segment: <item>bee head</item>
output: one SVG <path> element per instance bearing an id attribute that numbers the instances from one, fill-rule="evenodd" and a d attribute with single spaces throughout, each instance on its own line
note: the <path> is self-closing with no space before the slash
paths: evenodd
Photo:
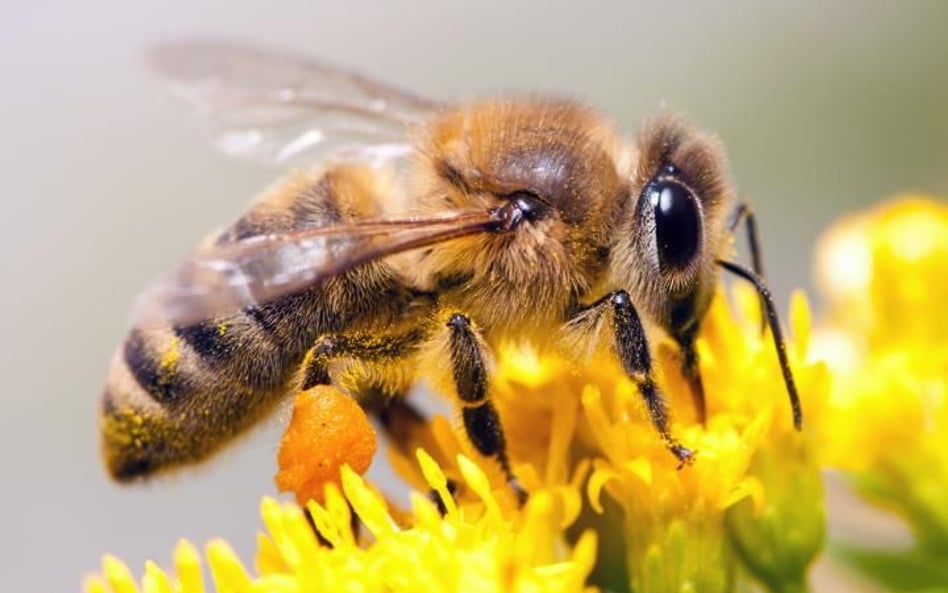
<path id="1" fill-rule="evenodd" d="M 639 141 L 637 158 L 631 179 L 628 206 L 615 234 L 611 269 L 614 283 L 629 287 L 648 316 L 675 336 L 695 328 L 709 302 L 716 276 L 715 260 L 719 256 L 725 239 L 724 218 L 732 198 L 722 152 L 714 139 L 666 115 L 646 123 Z"/>

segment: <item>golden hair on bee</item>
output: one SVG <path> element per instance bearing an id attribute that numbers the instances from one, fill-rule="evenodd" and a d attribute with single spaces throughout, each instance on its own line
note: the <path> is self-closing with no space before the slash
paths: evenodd
<path id="1" fill-rule="evenodd" d="M 497 461 L 514 483 L 501 419 L 491 400 L 490 353 L 505 340 L 523 340 L 538 349 L 604 345 L 638 388 L 657 434 L 683 466 L 695 455 L 671 434 L 666 401 L 655 381 L 646 326 L 659 327 L 678 343 L 699 416 L 704 417 L 704 398 L 694 341 L 722 267 L 745 278 L 758 287 L 775 340 L 798 427 L 802 418 L 774 307 L 761 275 L 755 234 L 750 232 L 754 271 L 726 260 L 727 239 L 741 221 L 754 231 L 754 216 L 745 204 L 734 205 L 721 148 L 712 137 L 665 113 L 647 122 L 633 147 L 623 143 L 611 122 L 595 109 L 575 100 L 537 96 L 491 98 L 459 105 L 442 104 L 318 61 L 230 44 L 204 41 L 159 47 L 150 55 L 153 67 L 186 95 L 221 133 L 219 147 L 236 156 L 309 167 L 277 185 L 139 298 L 134 326 L 113 360 L 102 404 L 102 449 L 109 472 L 122 481 L 205 459 L 289 394 L 326 384 L 350 395 L 379 417 L 395 446 L 411 442 L 405 427 L 425 422 L 405 397 L 413 382 L 427 378 L 454 397 L 468 438 L 478 452 Z M 264 124 L 257 116 L 264 107 L 270 115 Z"/>
<path id="2" fill-rule="evenodd" d="M 627 184 L 614 164 L 618 141 L 609 122 L 594 110 L 576 101 L 535 97 L 509 98 L 480 101 L 435 120 L 424 137 L 416 158 L 417 186 L 413 193 L 419 197 L 419 207 L 430 213 L 451 209 L 495 209 L 520 197 L 534 201 L 533 220 L 516 233 L 475 235 L 464 240 L 432 246 L 422 255 L 417 281 L 433 282 L 432 290 L 450 291 L 460 310 L 470 311 L 490 333 L 516 338 L 532 332 L 548 333 L 580 295 L 590 292 L 605 264 L 605 242 Z M 496 303 L 519 303 L 520 307 L 497 307 Z M 455 282 L 463 286 L 459 291 L 450 286 Z"/>

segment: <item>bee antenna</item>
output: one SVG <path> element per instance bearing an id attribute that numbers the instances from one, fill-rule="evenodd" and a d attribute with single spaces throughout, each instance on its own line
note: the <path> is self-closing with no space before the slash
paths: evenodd
<path id="1" fill-rule="evenodd" d="M 772 295 L 762 278 L 752 271 L 737 263 L 718 259 L 716 263 L 726 270 L 751 283 L 758 293 L 764 306 L 766 319 L 770 327 L 787 391 L 790 398 L 795 429 L 800 430 L 802 426 L 802 411 L 798 394 L 788 359 L 786 343 L 783 334 Z"/>

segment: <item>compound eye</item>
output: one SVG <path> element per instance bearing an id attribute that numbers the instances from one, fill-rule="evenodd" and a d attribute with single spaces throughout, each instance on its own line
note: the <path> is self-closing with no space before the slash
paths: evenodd
<path id="1" fill-rule="evenodd" d="M 646 191 L 653 210 L 659 271 L 679 270 L 687 267 L 699 252 L 702 240 L 702 225 L 698 202 L 691 190 L 675 180 L 664 179 L 655 181 L 649 185 Z"/>

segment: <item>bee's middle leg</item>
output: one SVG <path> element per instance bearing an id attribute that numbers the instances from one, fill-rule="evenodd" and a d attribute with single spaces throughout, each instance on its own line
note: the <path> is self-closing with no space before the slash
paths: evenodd
<path id="1" fill-rule="evenodd" d="M 462 417 L 465 430 L 471 443 L 479 453 L 487 457 L 493 457 L 499 462 L 509 481 L 519 496 L 523 494 L 510 467 L 504 435 L 497 410 L 489 398 L 489 382 L 484 354 L 484 348 L 466 316 L 460 313 L 455 313 L 448 319 L 450 353 L 454 383 L 462 406 Z"/>

